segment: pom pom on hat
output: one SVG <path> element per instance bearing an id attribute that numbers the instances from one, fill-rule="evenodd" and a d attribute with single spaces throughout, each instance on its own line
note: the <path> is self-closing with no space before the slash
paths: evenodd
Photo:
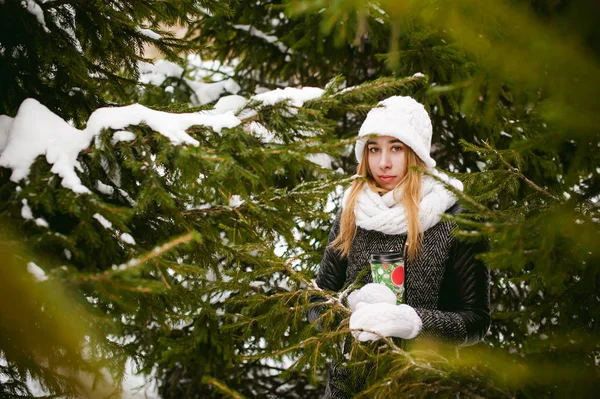
<path id="1" fill-rule="evenodd" d="M 410 97 L 404 96 L 392 96 L 380 102 L 377 107 L 372 109 L 368 114 L 359 131 L 359 139 L 356 143 L 355 152 L 357 160 L 361 162 L 365 145 L 369 135 L 386 136 L 393 136 L 412 149 L 428 168 L 433 168 L 436 164 L 435 160 L 430 156 L 432 135 L 432 126 L 430 118 L 424 106 Z"/>

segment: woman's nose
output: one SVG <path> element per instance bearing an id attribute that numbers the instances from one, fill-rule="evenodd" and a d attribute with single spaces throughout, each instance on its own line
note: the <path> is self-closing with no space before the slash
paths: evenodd
<path id="1" fill-rule="evenodd" d="M 384 150 L 381 155 L 379 164 L 380 168 L 385 169 L 387 169 L 391 167 L 391 159 L 389 155 Z"/>

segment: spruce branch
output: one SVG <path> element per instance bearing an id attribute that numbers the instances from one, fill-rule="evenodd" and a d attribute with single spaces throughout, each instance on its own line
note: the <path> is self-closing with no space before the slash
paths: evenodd
<path id="1" fill-rule="evenodd" d="M 499 151 L 491 146 L 488 141 L 484 141 L 483 143 L 486 149 L 492 152 L 507 168 L 509 173 L 513 174 L 517 176 L 523 180 L 534 189 L 560 203 L 560 199 L 555 196 L 539 186 L 529 179 L 521 172 L 519 168 L 511 165 L 502 155 Z"/>
<path id="2" fill-rule="evenodd" d="M 213 377 L 207 376 L 205 376 L 202 381 L 204 383 L 212 385 L 220 391 L 230 396 L 235 399 L 245 399 L 245 397 L 234 390 L 230 388 L 224 383 L 220 381 L 219 381 Z"/>
<path id="3" fill-rule="evenodd" d="M 146 253 L 139 258 L 133 258 L 126 263 L 121 265 L 115 269 L 108 270 L 100 273 L 83 276 L 70 282 L 81 283 L 92 281 L 98 282 L 111 280 L 113 276 L 138 268 L 147 262 L 161 256 L 165 253 L 178 246 L 186 244 L 197 239 L 197 232 L 192 231 L 174 239 Z"/>
<path id="4" fill-rule="evenodd" d="M 431 177 L 435 180 L 444 185 L 444 187 L 458 197 L 466 201 L 477 209 L 483 214 L 493 219 L 497 214 L 478 202 L 474 199 L 461 191 L 457 189 L 450 184 L 444 181 L 434 174 L 428 171 L 427 169 L 416 166 L 410 168 L 412 168 L 421 171 L 422 173 Z"/>

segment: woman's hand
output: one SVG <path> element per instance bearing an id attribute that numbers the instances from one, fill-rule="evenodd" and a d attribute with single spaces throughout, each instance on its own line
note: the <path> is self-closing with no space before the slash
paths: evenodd
<path id="1" fill-rule="evenodd" d="M 350 318 L 349 325 L 354 337 L 360 341 L 374 341 L 379 340 L 381 336 L 386 337 L 392 336 L 407 339 L 415 338 L 421 330 L 422 326 L 422 322 L 419 316 L 413 308 L 404 304 L 397 305 L 384 302 L 380 303 L 359 305 Z"/>
<path id="2" fill-rule="evenodd" d="M 396 304 L 396 297 L 389 287 L 383 284 L 374 283 L 370 283 L 357 290 L 353 291 L 347 298 L 350 309 L 353 313 L 364 305 L 380 303 Z"/>

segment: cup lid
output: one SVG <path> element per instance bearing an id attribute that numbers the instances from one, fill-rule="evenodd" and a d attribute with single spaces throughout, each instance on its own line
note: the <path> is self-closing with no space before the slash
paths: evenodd
<path id="1" fill-rule="evenodd" d="M 402 252 L 375 252 L 370 255 L 370 263 L 389 263 L 398 262 L 403 260 L 403 256 Z"/>

